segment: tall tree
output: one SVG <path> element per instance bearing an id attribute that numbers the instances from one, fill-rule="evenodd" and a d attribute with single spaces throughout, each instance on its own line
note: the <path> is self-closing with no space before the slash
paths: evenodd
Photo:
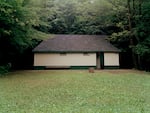
<path id="1" fill-rule="evenodd" d="M 149 50 L 150 52 L 149 45 L 146 43 L 145 45 L 145 40 L 149 41 L 149 34 L 147 30 L 148 29 L 150 29 L 146 26 L 149 24 L 149 20 L 145 21 L 147 18 L 149 14 L 149 12 L 148 14 L 149 9 L 147 6 L 150 2 L 146 0 L 142 1 L 143 0 L 134 1 L 136 0 L 127 0 L 127 5 L 124 5 L 122 6 L 125 7 L 127 6 L 127 10 L 123 11 L 121 11 L 121 15 L 126 15 L 128 16 L 123 18 L 125 18 L 125 20 L 120 18 L 119 20 L 118 18 L 119 27 L 123 28 L 120 32 L 116 32 L 112 34 L 111 39 L 111 41 L 117 45 L 118 47 L 124 49 L 122 50 L 126 50 L 127 48 L 132 51 L 132 58 L 134 63 L 134 67 L 140 69 L 145 68 L 145 65 L 147 65 L 147 64 L 145 60 L 143 60 L 144 58 L 145 57 L 149 56 Z M 122 43 L 124 43 L 127 42 L 125 47 L 124 47 Z M 148 60 L 146 61 L 148 62 L 150 61 Z M 127 26 L 129 27 L 126 27 Z M 145 53 L 145 56 L 144 55 Z"/>
<path id="2" fill-rule="evenodd" d="M 32 9 L 34 8 L 32 6 L 32 8 L 27 6 L 27 5 L 29 1 L 27 0 L 22 1 L 16 0 L 11 1 L 9 0 L 0 0 L 0 65 L 3 65 L 9 62 L 13 63 L 14 59 L 25 50 L 30 47 L 33 47 L 36 43 L 32 40 L 35 39 L 38 35 L 38 37 L 42 37 L 44 34 L 36 30 L 35 27 L 40 25 L 40 19 Z"/>

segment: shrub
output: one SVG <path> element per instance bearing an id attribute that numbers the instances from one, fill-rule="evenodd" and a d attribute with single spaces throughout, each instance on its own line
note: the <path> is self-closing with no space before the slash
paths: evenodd
<path id="1" fill-rule="evenodd" d="M 11 67 L 11 64 L 10 63 L 6 64 L 8 65 L 0 66 L 0 76 L 4 76 L 7 72 L 8 73 Z"/>

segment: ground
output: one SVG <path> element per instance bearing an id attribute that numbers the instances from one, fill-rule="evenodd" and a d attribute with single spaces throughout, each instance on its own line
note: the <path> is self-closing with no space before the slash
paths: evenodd
<path id="1" fill-rule="evenodd" d="M 95 73 L 89 73 L 88 70 L 43 70 L 41 71 L 19 71 L 11 72 L 7 75 L 0 78 L 0 113 L 150 113 L 150 73 L 140 71 L 132 70 L 109 70 L 95 71 Z"/>

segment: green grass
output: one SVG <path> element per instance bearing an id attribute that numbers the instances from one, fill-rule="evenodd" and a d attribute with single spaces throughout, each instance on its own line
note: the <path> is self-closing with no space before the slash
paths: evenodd
<path id="1" fill-rule="evenodd" d="M 85 70 L 82 71 L 78 70 L 47 70 L 45 71 L 19 71 L 10 73 L 6 76 L 0 78 L 0 113 L 150 113 L 150 73 L 128 70 L 119 70 L 111 71 L 113 70 L 97 71 L 92 74 Z"/>

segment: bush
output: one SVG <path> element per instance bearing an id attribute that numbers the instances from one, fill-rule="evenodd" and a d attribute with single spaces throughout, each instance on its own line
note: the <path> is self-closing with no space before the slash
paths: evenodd
<path id="1" fill-rule="evenodd" d="M 9 72 L 10 68 L 11 68 L 11 64 L 10 63 L 6 64 L 8 65 L 0 66 L 0 76 L 2 76 Z"/>

